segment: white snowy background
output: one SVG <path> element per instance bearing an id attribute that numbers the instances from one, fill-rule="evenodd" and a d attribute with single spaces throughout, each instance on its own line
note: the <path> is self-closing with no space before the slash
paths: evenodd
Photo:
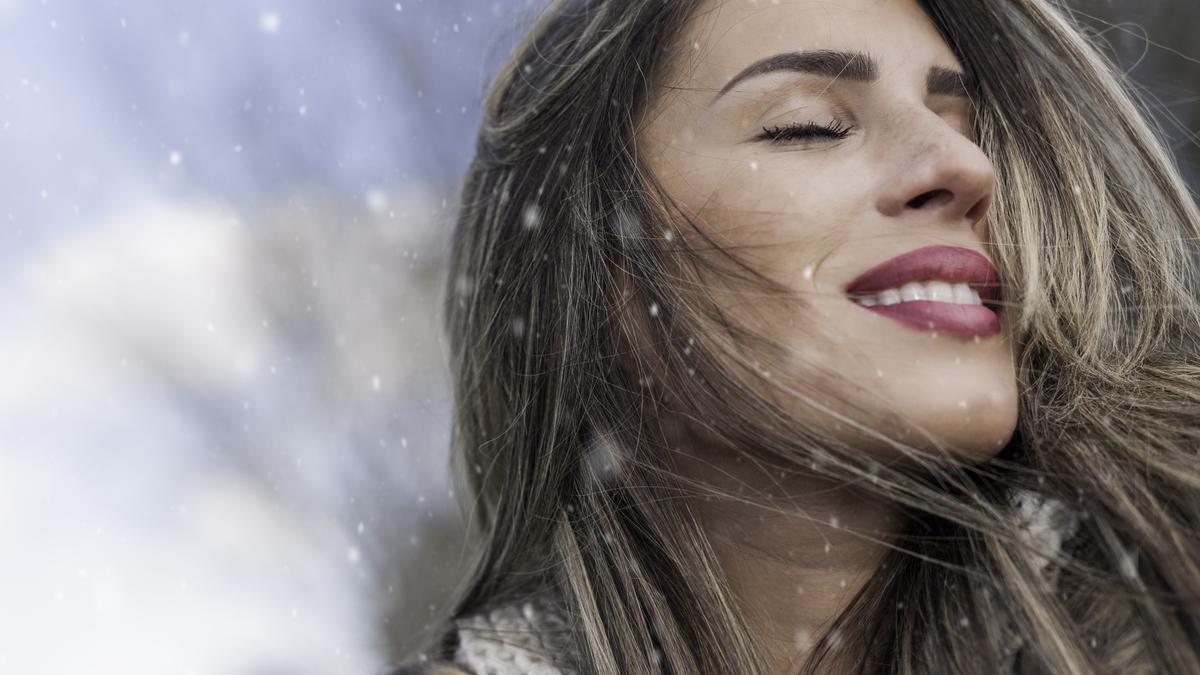
<path id="1" fill-rule="evenodd" d="M 483 84 L 535 3 L 524 0 L 279 0 L 267 4 L 228 0 L 0 0 L 0 608 L 0 672 L 245 675 L 375 673 L 401 656 L 454 582 L 466 546 L 447 471 L 448 392 L 436 312 L 455 189 L 473 147 Z M 1192 1 L 1124 3 L 1078 2 L 1091 14 L 1126 23 L 1108 29 L 1135 76 L 1153 86 L 1190 177 L 1197 163 L 1184 129 L 1196 130 L 1200 74 L 1191 37 L 1200 27 Z"/>

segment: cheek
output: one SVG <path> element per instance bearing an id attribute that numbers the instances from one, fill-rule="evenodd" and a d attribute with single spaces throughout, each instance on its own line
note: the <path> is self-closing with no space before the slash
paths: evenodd
<path id="1" fill-rule="evenodd" d="M 982 463 L 1000 451 L 1011 437 L 1018 423 L 1018 391 L 1012 357 L 1004 347 L 972 349 L 964 343 L 920 346 L 900 339 L 889 345 L 848 333 L 835 340 L 839 315 L 825 319 L 827 331 L 806 315 L 795 318 L 790 329 L 780 326 L 774 337 L 789 347 L 792 360 L 771 369 L 771 380 L 816 399 L 819 403 L 880 433 L 883 437 L 966 464 Z M 772 388 L 765 381 L 758 383 L 760 391 L 791 412 L 794 418 L 830 437 L 843 440 L 878 460 L 907 462 L 913 460 L 884 440 L 846 425 L 800 400 Z"/>
<path id="2" fill-rule="evenodd" d="M 688 202 L 690 213 L 697 213 L 697 225 L 708 235 L 737 253 L 740 258 L 759 272 L 796 291 L 812 291 L 816 266 L 833 251 L 847 244 L 854 231 L 860 200 L 812 180 L 787 180 L 780 176 L 767 174 L 761 171 L 744 170 L 730 175 L 706 194 L 698 194 Z"/>

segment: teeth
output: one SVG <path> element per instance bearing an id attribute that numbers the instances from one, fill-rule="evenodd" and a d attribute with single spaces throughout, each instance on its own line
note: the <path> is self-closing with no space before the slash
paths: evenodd
<path id="1" fill-rule="evenodd" d="M 979 303 L 981 300 L 976 291 L 964 283 L 950 285 L 953 290 L 953 302 L 960 304 L 970 304 Z"/>
<path id="2" fill-rule="evenodd" d="M 900 295 L 903 302 L 926 300 L 930 299 L 930 294 L 925 284 L 917 282 L 909 282 L 904 284 L 900 288 Z"/>
<path id="3" fill-rule="evenodd" d="M 855 297 L 855 301 L 865 306 L 886 305 L 921 300 L 927 300 L 957 304 L 965 304 L 982 305 L 983 303 L 977 292 L 965 283 L 950 283 L 943 281 L 933 280 L 925 282 L 908 282 L 897 288 L 888 289 L 874 293 Z"/>
<path id="4" fill-rule="evenodd" d="M 927 286 L 930 294 L 929 299 L 934 301 L 943 302 L 954 302 L 954 295 L 951 284 L 941 281 L 930 281 Z"/>

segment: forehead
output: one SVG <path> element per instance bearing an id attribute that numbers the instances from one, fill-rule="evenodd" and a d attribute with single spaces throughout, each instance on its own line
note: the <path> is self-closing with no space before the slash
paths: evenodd
<path id="1" fill-rule="evenodd" d="M 923 76 L 926 68 L 936 65 L 957 69 L 961 66 L 930 20 L 914 0 L 705 0 L 685 27 L 679 46 L 682 53 L 670 75 L 671 85 L 716 91 L 745 67 L 759 60 L 782 52 L 827 49 L 864 52 L 877 62 L 881 77 L 909 72 Z"/>

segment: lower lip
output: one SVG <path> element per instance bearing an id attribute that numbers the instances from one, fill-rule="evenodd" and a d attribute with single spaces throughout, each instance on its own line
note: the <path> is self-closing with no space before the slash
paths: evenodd
<path id="1" fill-rule="evenodd" d="M 887 317 L 917 329 L 967 335 L 990 336 L 1001 333 L 1001 326 L 997 313 L 983 305 L 958 304 L 924 300 L 916 300 L 887 305 L 864 306 L 858 303 L 853 303 L 864 309 Z"/>

